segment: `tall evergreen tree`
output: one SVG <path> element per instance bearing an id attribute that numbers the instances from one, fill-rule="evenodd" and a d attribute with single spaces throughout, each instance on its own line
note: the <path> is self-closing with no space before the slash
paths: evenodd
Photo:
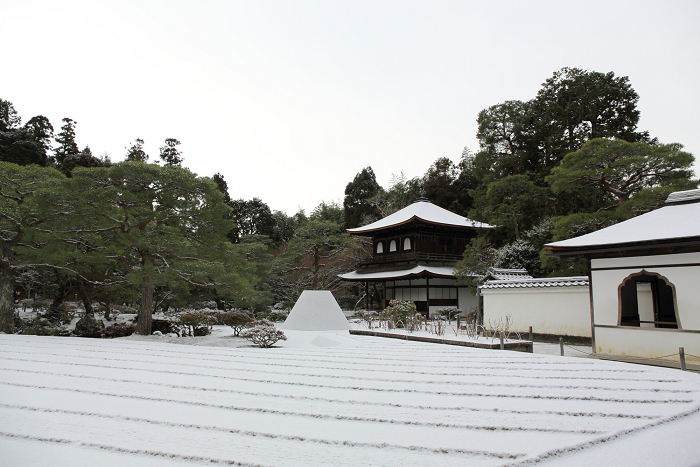
<path id="1" fill-rule="evenodd" d="M 539 148 L 545 155 L 544 163 L 548 165 L 557 164 L 567 153 L 578 150 L 587 140 L 598 138 L 613 137 L 632 142 L 648 140 L 648 132 L 639 133 L 637 129 L 640 113 L 636 106 L 640 97 L 631 86 L 628 77 L 616 77 L 613 72 L 604 73 L 587 71 L 576 68 L 563 68 L 545 82 L 534 100 L 532 112 L 536 119 L 537 131 L 535 137 L 539 139 Z"/>
<path id="2" fill-rule="evenodd" d="M 423 177 L 422 182 L 422 186 L 426 197 L 434 204 L 441 207 L 455 212 L 463 210 L 458 201 L 459 195 L 454 186 L 459 176 L 459 171 L 457 167 L 449 158 L 444 157 L 436 160 Z"/>
<path id="3" fill-rule="evenodd" d="M 224 178 L 224 176 L 220 173 L 216 173 L 212 178 L 217 185 L 219 191 L 223 194 L 225 202 L 230 205 L 231 200 L 230 195 L 228 191 L 228 185 Z"/>
<path id="4" fill-rule="evenodd" d="M 160 152 L 159 157 L 164 162 L 166 166 L 173 167 L 173 166 L 180 167 L 183 161 L 182 152 L 176 148 L 181 144 L 177 139 L 171 138 L 166 138 L 164 146 L 160 148 Z"/>
<path id="5" fill-rule="evenodd" d="M 346 186 L 343 206 L 345 214 L 345 220 L 344 224 L 345 228 L 354 228 L 377 219 L 381 216 L 380 212 L 377 207 L 370 202 L 372 197 L 383 191 L 382 187 L 377 183 L 375 174 L 369 165 L 356 175 L 353 180 Z"/>
<path id="6" fill-rule="evenodd" d="M 129 148 L 125 148 L 127 152 L 125 160 L 131 162 L 135 161 L 147 163 L 149 157 L 143 148 L 144 143 L 144 139 L 137 138 L 132 144 Z"/>
<path id="7" fill-rule="evenodd" d="M 60 132 L 56 135 L 55 139 L 58 145 L 55 149 L 54 154 L 55 161 L 59 167 L 62 167 L 66 158 L 70 156 L 76 156 L 81 153 L 75 140 L 75 127 L 78 123 L 69 118 L 62 118 L 63 124 Z"/>
<path id="8" fill-rule="evenodd" d="M 47 158 L 52 150 L 51 140 L 54 136 L 54 129 L 47 117 L 41 115 L 32 117 L 25 125 L 24 128 L 31 133 L 35 141 L 39 144 L 43 151 L 44 156 Z"/>
<path id="9" fill-rule="evenodd" d="M 21 118 L 18 114 L 12 102 L 0 99 L 0 131 L 5 131 L 18 128 L 21 124 Z"/>

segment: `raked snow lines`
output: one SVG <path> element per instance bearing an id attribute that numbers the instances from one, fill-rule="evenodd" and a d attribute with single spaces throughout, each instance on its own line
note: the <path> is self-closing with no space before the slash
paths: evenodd
<path id="1" fill-rule="evenodd" d="M 0 437 L 44 443 L 68 443 L 83 448 L 203 463 L 273 466 L 378 465 L 422 466 L 449 463 L 491 466 L 517 464 L 639 430 L 700 409 L 700 388 L 680 372 L 600 361 L 444 346 L 357 336 L 357 347 L 320 349 L 200 347 L 132 341 L 2 335 L 0 339 Z"/>

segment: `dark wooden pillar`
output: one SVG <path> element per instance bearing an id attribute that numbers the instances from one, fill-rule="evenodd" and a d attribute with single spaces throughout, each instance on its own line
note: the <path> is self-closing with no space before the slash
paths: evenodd
<path id="1" fill-rule="evenodd" d="M 429 279 L 430 278 L 426 277 L 426 298 L 427 308 L 428 318 L 430 315 L 430 305 L 429 286 Z"/>
<path id="2" fill-rule="evenodd" d="M 366 297 L 365 304 L 365 309 L 368 310 L 369 310 L 369 281 L 365 282 L 365 293 Z"/>

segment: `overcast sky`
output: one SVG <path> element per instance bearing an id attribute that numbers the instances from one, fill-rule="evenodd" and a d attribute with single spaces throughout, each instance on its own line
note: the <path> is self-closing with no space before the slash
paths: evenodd
<path id="1" fill-rule="evenodd" d="M 0 0 L 0 97 L 13 103 L 25 123 L 34 115 L 46 115 L 59 132 L 63 116 L 75 119 L 78 146 L 89 145 L 95 155 L 108 154 L 113 161 L 121 161 L 134 138 L 144 138 L 147 152 L 154 161 L 165 138 L 180 139 L 186 166 L 203 177 L 223 173 L 232 198 L 262 198 L 272 209 L 294 214 L 300 206 L 309 212 L 322 201 L 342 201 L 346 184 L 364 167 L 371 164 L 381 185 L 388 187 L 393 173 L 420 177 L 439 156 L 459 161 L 464 145 L 477 151 L 476 120 L 479 110 L 507 100 L 530 100 L 551 73 L 567 66 L 627 76 L 640 96 L 641 128 L 665 143 L 678 142 L 700 158 L 700 1 L 360 1 L 173 1 L 126 0 L 112 1 Z"/>

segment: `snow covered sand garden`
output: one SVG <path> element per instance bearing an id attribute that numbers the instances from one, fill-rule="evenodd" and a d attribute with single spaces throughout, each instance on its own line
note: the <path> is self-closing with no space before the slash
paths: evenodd
<path id="1" fill-rule="evenodd" d="M 0 334 L 0 457 L 4 466 L 122 465 L 141 466 L 216 464 L 275 466 L 379 465 L 386 466 L 467 465 L 471 466 L 540 465 L 590 465 L 591 457 L 600 465 L 611 465 L 615 454 L 637 465 L 660 465 L 648 450 L 665 459 L 664 465 L 692 466 L 700 462 L 700 448 L 695 441 L 700 423 L 700 375 L 666 369 L 586 359 L 478 349 L 351 335 L 341 332 L 286 331 L 289 339 L 273 349 L 254 348 L 242 339 L 222 336 L 199 340 L 200 345 L 183 346 L 167 342 L 167 338 L 84 339 Z M 174 338 L 195 344 L 198 338 Z"/>

